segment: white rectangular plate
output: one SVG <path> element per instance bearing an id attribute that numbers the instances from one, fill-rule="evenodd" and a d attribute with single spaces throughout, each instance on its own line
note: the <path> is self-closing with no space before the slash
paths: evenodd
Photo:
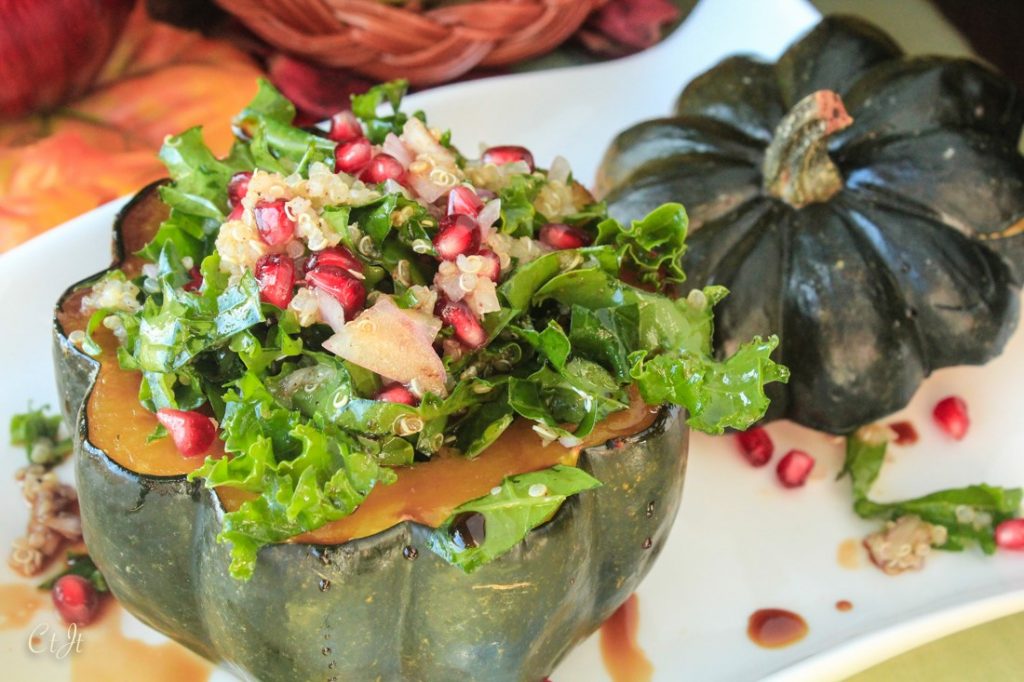
<path id="1" fill-rule="evenodd" d="M 910 647 L 979 622 L 1024 609 L 1024 556 L 983 557 L 977 550 L 932 556 L 925 571 L 892 579 L 862 561 L 859 569 L 843 569 L 836 559 L 842 541 L 862 537 L 875 527 L 853 516 L 847 481 L 833 481 L 842 461 L 842 445 L 822 435 L 783 422 L 769 427 L 779 452 L 797 446 L 817 456 L 817 469 L 805 489 L 785 490 L 775 480 L 772 468 L 753 469 L 744 463 L 731 439 L 694 436 L 683 507 L 662 557 L 640 589 L 639 643 L 653 662 L 656 680 L 838 679 Z M 610 63 L 461 83 L 410 97 L 409 107 L 425 109 L 433 125 L 454 130 L 456 144 L 473 153 L 478 144 L 526 144 L 545 167 L 557 153 L 569 159 L 579 179 L 592 179 L 602 152 L 615 133 L 637 121 L 668 113 L 679 90 L 691 78 L 731 52 L 749 52 L 772 58 L 816 20 L 815 12 L 799 0 L 704 0 L 667 42 L 640 55 Z M 929 379 L 900 417 L 914 421 L 922 437 L 916 446 L 896 450 L 876 489 L 879 497 L 904 497 L 979 481 L 1024 486 L 1024 430 L 1015 427 L 1023 413 L 1024 335 L 1017 333 L 1002 357 L 985 367 L 944 370 Z M 52 305 L 65 286 L 108 265 L 110 225 L 123 199 L 93 211 L 0 257 L 0 356 L 3 367 L 0 396 L 0 426 L 27 402 L 57 404 L 49 349 Z M 777 651 L 758 648 L 745 636 L 748 615 L 762 607 L 782 607 L 802 614 L 811 627 L 806 639 Z M 23 530 L 26 512 L 11 477 L 23 454 L 2 444 L 0 464 L 0 547 L 6 547 Z M 14 679 L 62 678 L 69 668 L 28 654 L 25 633 L 0 632 L 0 651 Z M 947 394 L 959 394 L 969 402 L 973 420 L 969 437 L 954 445 L 930 423 L 930 406 Z M 552 676 L 555 682 L 607 680 L 596 641 L 593 637 L 572 653 Z M 852 611 L 841 613 L 833 605 L 842 598 L 854 604 Z M 16 580 L 4 565 L 0 582 Z"/>

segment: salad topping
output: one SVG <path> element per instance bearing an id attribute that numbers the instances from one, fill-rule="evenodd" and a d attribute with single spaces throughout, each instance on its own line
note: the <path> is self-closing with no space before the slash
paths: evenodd
<path id="1" fill-rule="evenodd" d="M 727 427 L 746 428 L 765 412 L 764 383 L 787 380 L 788 372 L 769 358 L 778 340 L 755 338 L 722 360 L 711 354 L 712 308 L 727 292 L 713 285 L 676 299 L 687 222 L 683 206 L 669 203 L 627 226 L 613 220 L 573 178 L 567 162 L 556 158 L 545 172 L 522 147 L 492 147 L 470 160 L 451 147 L 448 134 L 428 128 L 421 113 L 408 115 L 399 108 L 405 84 L 392 82 L 353 99 L 353 116 L 337 116 L 328 134 L 292 126 L 294 107 L 264 81 L 253 101 L 234 121 L 240 139 L 226 158 L 216 159 L 205 146 L 198 128 L 167 139 L 161 154 L 172 180 L 159 190 L 171 213 L 139 255 L 150 261 L 137 279 L 115 270 L 94 284 L 82 305 L 92 313 L 80 344 L 93 355 L 103 350 L 92 335 L 101 324 L 117 333 L 119 366 L 141 373 L 140 403 L 163 418 L 154 439 L 170 434 L 185 456 L 204 454 L 209 429 L 216 425 L 226 455 L 212 454 L 191 475 L 209 487 L 241 491 L 245 500 L 225 514 L 220 540 L 232 544 L 232 575 L 250 577 L 259 547 L 308 533 L 353 513 L 375 486 L 392 483 L 396 468 L 443 454 L 477 458 L 518 418 L 531 423 L 539 447 L 556 439 L 565 447 L 578 447 L 599 421 L 641 399 L 651 405 L 674 404 L 687 408 L 690 426 L 716 434 Z M 467 571 L 494 559 L 551 516 L 566 497 L 600 484 L 578 467 L 557 465 L 506 479 L 494 495 L 467 501 L 437 530 L 431 548 Z"/>

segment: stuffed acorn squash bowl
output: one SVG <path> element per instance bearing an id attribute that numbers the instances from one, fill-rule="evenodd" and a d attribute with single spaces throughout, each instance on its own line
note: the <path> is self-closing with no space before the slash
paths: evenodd
<path id="1" fill-rule="evenodd" d="M 122 210 L 115 223 L 112 268 L 70 287 L 56 304 L 53 353 L 64 415 L 74 426 L 76 471 L 85 543 L 117 599 L 143 622 L 249 679 L 540 680 L 624 601 L 658 557 L 678 509 L 686 465 L 688 424 L 712 432 L 748 426 L 765 413 L 764 382 L 786 379 L 786 371 L 768 359 L 776 341 L 755 339 L 724 361 L 711 356 L 711 309 L 725 292 L 715 286 L 677 299 L 662 293 L 682 281 L 655 251 L 677 261 L 687 226 L 682 206 L 670 205 L 627 227 L 608 220 L 564 170 L 539 171 L 521 147 L 498 148 L 478 163 L 444 152 L 444 136 L 399 113 L 400 85 L 383 86 L 323 135 L 290 126 L 294 110 L 268 83 L 235 122 L 241 139 L 230 157 L 216 160 L 191 132 L 169 139 L 161 153 L 172 179 L 146 187 Z M 428 355 L 440 374 L 403 375 L 407 357 L 373 365 L 391 344 L 408 357 Z M 251 229 L 253 257 L 223 240 L 227 231 Z M 420 175 L 426 145 L 452 176 Z M 356 335 L 389 319 L 404 321 L 369 344 Z M 310 189 L 316 180 L 345 185 L 327 200 Z M 474 279 L 491 250 L 497 264 L 489 283 Z M 370 149 L 369 165 L 350 167 L 352 144 Z M 461 294 L 443 278 L 457 263 Z M 393 102 L 392 116 L 375 115 L 381 98 Z M 329 222 L 342 228 L 310 233 Z M 501 254 L 514 239 L 522 248 Z"/>

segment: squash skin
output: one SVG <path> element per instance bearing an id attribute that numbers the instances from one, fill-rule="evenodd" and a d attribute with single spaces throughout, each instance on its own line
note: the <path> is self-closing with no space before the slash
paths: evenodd
<path id="1" fill-rule="evenodd" d="M 663 547 L 680 503 L 689 437 L 681 410 L 665 408 L 644 432 L 581 452 L 579 465 L 606 485 L 569 499 L 553 518 L 508 553 L 468 576 L 427 549 L 428 527 L 405 521 L 379 534 L 340 545 L 280 544 L 262 549 L 251 581 L 242 583 L 228 576 L 228 546 L 216 544 L 224 511 L 214 493 L 183 477 L 143 476 L 120 466 L 88 441 L 86 401 L 95 378 L 97 364 L 71 344 L 55 316 L 53 350 L 64 415 L 75 427 L 76 472 L 85 541 L 117 599 L 138 618 L 212 660 L 225 662 L 243 677 L 267 681 L 308 679 L 449 681 L 453 679 L 538 682 L 572 647 L 598 627 L 635 589 Z M 151 220 L 155 186 L 141 192 L 119 216 L 115 230 L 115 263 L 123 260 L 122 238 L 147 227 L 134 223 Z M 418 550 L 415 560 L 402 555 L 407 546 Z M 59 307 L 80 283 L 62 295 Z"/>
<path id="2" fill-rule="evenodd" d="M 1024 97 L 1006 80 L 975 63 L 963 59 L 906 57 L 890 38 L 863 21 L 833 15 L 788 49 L 775 65 L 732 56 L 693 81 L 680 96 L 673 117 L 641 123 L 619 134 L 606 154 L 597 183 L 614 217 L 634 220 L 665 201 L 681 201 L 691 213 L 691 233 L 684 263 L 691 285 L 723 284 L 732 292 L 716 311 L 716 348 L 727 349 L 750 336 L 777 333 L 782 338 L 776 360 L 791 368 L 790 383 L 767 386 L 772 402 L 767 418 L 788 418 L 819 430 L 843 434 L 906 406 L 922 379 L 943 366 L 984 363 L 999 354 L 1017 323 L 1024 264 L 1024 159 L 1016 149 L 1024 121 Z M 821 88 L 839 92 L 854 123 L 829 138 L 828 151 L 844 179 L 844 188 L 831 200 L 796 209 L 763 192 L 761 164 L 777 123 L 798 100 Z"/>

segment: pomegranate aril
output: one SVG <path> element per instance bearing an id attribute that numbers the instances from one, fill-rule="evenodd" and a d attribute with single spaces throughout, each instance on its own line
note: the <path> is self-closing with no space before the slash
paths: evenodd
<path id="1" fill-rule="evenodd" d="M 397 403 L 413 406 L 417 405 L 419 401 L 411 391 L 401 384 L 395 384 L 383 388 L 374 396 L 375 400 Z"/>
<path id="2" fill-rule="evenodd" d="M 752 466 L 759 467 L 766 465 L 770 460 L 774 451 L 773 441 L 764 427 L 752 427 L 735 435 L 744 456 Z"/>
<path id="3" fill-rule="evenodd" d="M 385 153 L 380 153 L 373 157 L 366 168 L 360 175 L 360 179 L 367 184 L 375 184 L 384 182 L 390 179 L 400 183 L 405 174 L 405 170 L 401 163 L 394 157 Z"/>
<path id="4" fill-rule="evenodd" d="M 347 110 L 338 112 L 331 116 L 330 123 L 330 127 L 326 137 L 332 140 L 341 143 L 348 142 L 363 137 L 364 133 L 361 124 L 352 112 Z"/>
<path id="5" fill-rule="evenodd" d="M 458 185 L 449 192 L 448 200 L 447 213 L 449 215 L 461 214 L 470 216 L 475 218 L 483 207 L 483 203 L 474 190 L 464 185 Z"/>
<path id="6" fill-rule="evenodd" d="M 945 398 L 937 403 L 933 411 L 933 417 L 940 428 L 954 439 L 961 440 L 965 437 L 969 427 L 969 418 L 966 404 L 961 398 L 954 396 Z"/>
<path id="7" fill-rule="evenodd" d="M 480 249 L 476 255 L 484 259 L 484 264 L 479 271 L 479 274 L 488 278 L 497 283 L 500 279 L 501 265 L 499 255 L 488 249 Z"/>
<path id="8" fill-rule="evenodd" d="M 346 270 L 336 266 L 328 265 L 322 265 L 306 272 L 306 280 L 310 285 L 327 293 L 340 303 L 345 313 L 345 320 L 352 320 L 363 307 L 366 299 L 366 291 L 363 283 L 355 278 Z"/>
<path id="9" fill-rule="evenodd" d="M 788 452 L 778 463 L 776 470 L 777 476 L 782 485 L 788 488 L 793 488 L 803 486 L 815 463 L 814 458 L 805 452 L 795 449 Z"/>
<path id="10" fill-rule="evenodd" d="M 335 171 L 350 174 L 357 174 L 369 164 L 372 156 L 372 148 L 370 142 L 363 137 L 355 140 L 341 144 L 335 149 Z"/>
<path id="11" fill-rule="evenodd" d="M 252 176 L 252 172 L 240 172 L 233 175 L 230 179 L 227 186 L 228 205 L 233 208 L 237 207 L 247 192 L 249 183 Z"/>
<path id="12" fill-rule="evenodd" d="M 503 145 L 489 148 L 484 151 L 482 157 L 482 161 L 486 163 L 492 163 L 496 165 L 502 165 L 521 161 L 526 163 L 532 173 L 535 168 L 534 159 L 532 153 L 524 147 L 512 145 Z"/>
<path id="13" fill-rule="evenodd" d="M 185 411 L 168 408 L 161 408 L 156 414 L 158 422 L 165 427 L 180 454 L 186 457 L 194 457 L 203 455 L 209 450 L 216 437 L 216 428 L 213 421 L 207 416 L 195 411 Z"/>
<path id="14" fill-rule="evenodd" d="M 287 308 L 293 297 L 296 275 L 295 265 L 291 259 L 281 254 L 269 254 L 260 258 L 255 265 L 254 274 L 259 286 L 261 300 L 283 309 Z"/>
<path id="15" fill-rule="evenodd" d="M 548 223 L 541 227 L 538 238 L 542 243 L 554 249 L 560 250 L 580 248 L 589 245 L 593 239 L 589 234 L 578 228 L 561 223 Z"/>
<path id="16" fill-rule="evenodd" d="M 100 604 L 100 596 L 94 584 L 82 576 L 74 574 L 67 574 L 59 578 L 55 583 L 51 592 L 51 597 L 57 610 L 66 622 L 75 624 L 80 626 L 88 624 L 94 620 L 98 612 Z"/>
<path id="17" fill-rule="evenodd" d="M 440 259 L 445 260 L 454 260 L 460 255 L 470 255 L 476 252 L 480 245 L 480 232 L 474 219 L 467 215 L 459 214 L 443 218 L 440 222 L 439 229 L 433 240 L 434 245 Z"/>
<path id="18" fill-rule="evenodd" d="M 444 301 L 439 303 L 439 316 L 443 322 L 449 325 L 453 328 L 456 338 L 466 346 L 472 349 L 480 348 L 486 341 L 486 333 L 479 321 L 466 304 L 461 301 Z"/>
<path id="19" fill-rule="evenodd" d="M 1002 549 L 1013 550 L 1019 551 L 1024 550 L 1024 518 L 1016 518 L 1003 521 L 995 528 L 995 540 L 998 547 Z"/>
<path id="20" fill-rule="evenodd" d="M 919 438 L 917 431 L 911 422 L 908 421 L 892 422 L 888 425 L 895 435 L 893 440 L 894 444 L 903 446 L 906 445 L 911 445 L 917 442 Z"/>
<path id="21" fill-rule="evenodd" d="M 278 246 L 286 243 L 293 237 L 296 227 L 295 221 L 287 215 L 285 199 L 278 199 L 271 201 L 263 200 L 257 203 L 254 208 L 254 215 L 256 226 L 262 240 L 270 246 Z"/>
<path id="22" fill-rule="evenodd" d="M 244 210 L 243 204 L 239 203 L 234 206 L 230 212 L 228 216 L 227 220 L 241 220 Z"/>
<path id="23" fill-rule="evenodd" d="M 342 246 L 336 246 L 330 247 L 314 253 L 307 262 L 306 269 L 311 270 L 321 266 L 331 266 L 338 267 L 346 271 L 364 273 L 364 267 L 361 261 L 357 258 L 346 248 Z"/>
<path id="24" fill-rule="evenodd" d="M 182 288 L 186 291 L 198 291 L 202 286 L 204 279 L 198 267 L 192 267 L 189 272 L 189 281 L 184 284 Z"/>

